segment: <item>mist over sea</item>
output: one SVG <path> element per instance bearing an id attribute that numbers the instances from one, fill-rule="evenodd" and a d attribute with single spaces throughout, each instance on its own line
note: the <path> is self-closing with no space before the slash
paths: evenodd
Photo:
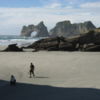
<path id="1" fill-rule="evenodd" d="M 0 45 L 6 45 L 13 44 L 17 44 L 19 46 L 26 46 L 31 44 L 36 41 L 40 39 L 40 38 L 26 37 L 15 35 L 0 35 Z"/>

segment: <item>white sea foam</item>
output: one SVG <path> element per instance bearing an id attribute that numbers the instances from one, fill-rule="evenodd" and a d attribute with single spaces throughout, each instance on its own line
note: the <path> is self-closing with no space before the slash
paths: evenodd
<path id="1" fill-rule="evenodd" d="M 12 35 L 0 35 L 0 45 L 6 45 L 13 44 L 17 44 L 19 46 L 26 46 L 31 44 L 40 39 L 40 38 L 24 37 Z"/>

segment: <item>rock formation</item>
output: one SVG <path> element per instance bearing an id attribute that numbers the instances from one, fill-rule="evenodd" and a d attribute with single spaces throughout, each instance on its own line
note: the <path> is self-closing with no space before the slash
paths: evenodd
<path id="1" fill-rule="evenodd" d="M 31 36 L 32 32 L 36 32 L 36 36 L 34 37 L 48 37 L 49 35 L 47 28 L 44 24 L 45 23 L 41 22 L 39 24 L 35 26 L 36 25 L 23 26 L 21 33 L 21 36 L 26 36 L 27 37 Z"/>
<path id="2" fill-rule="evenodd" d="M 96 30 L 92 30 L 84 34 L 81 34 L 80 37 L 79 43 L 82 44 L 90 44 L 88 43 L 100 44 L 100 29 L 94 29 Z"/>
<path id="3" fill-rule="evenodd" d="M 32 32 L 37 32 L 36 37 L 49 37 L 47 36 L 55 37 L 60 36 L 58 37 L 62 36 L 65 37 L 77 35 L 78 34 L 87 33 L 87 32 L 96 28 L 92 23 L 93 22 L 89 21 L 83 23 L 79 23 L 71 24 L 71 22 L 69 21 L 61 21 L 63 22 L 58 22 L 54 28 L 49 31 L 51 32 L 48 32 L 47 27 L 43 24 L 45 23 L 41 22 L 37 25 L 35 26 L 36 25 L 23 26 L 21 33 L 21 36 L 27 36 L 27 37 L 31 36 Z"/>
<path id="4" fill-rule="evenodd" d="M 8 47 L 4 50 L 2 51 L 10 52 L 8 51 L 19 52 L 23 51 L 23 49 L 18 47 L 17 44 L 10 44 L 12 45 L 8 45 Z"/>
<path id="5" fill-rule="evenodd" d="M 67 38 L 61 37 L 54 37 L 52 38 L 48 38 L 42 39 L 38 41 L 37 41 L 31 45 L 26 48 L 31 48 L 36 49 L 34 51 L 44 50 L 51 51 L 59 51 L 57 50 L 66 51 L 72 51 L 76 50 L 75 47 L 75 45 L 67 40 Z"/>
<path id="6" fill-rule="evenodd" d="M 75 35 L 83 33 L 85 33 L 96 28 L 92 23 L 93 22 L 89 21 L 83 23 L 71 24 L 71 22 L 69 21 L 61 21 L 63 22 L 58 22 L 54 28 L 49 31 L 51 32 L 49 32 L 52 37 L 61 36 L 66 37 Z"/>
<path id="7" fill-rule="evenodd" d="M 31 45 L 26 48 L 31 48 L 35 49 L 35 51 L 41 50 L 56 51 L 60 50 L 63 51 L 100 51 L 100 29 L 96 29 L 91 31 L 90 31 L 81 35 L 79 35 L 67 38 L 63 37 L 53 37 L 42 39 L 38 41 L 37 41 Z"/>

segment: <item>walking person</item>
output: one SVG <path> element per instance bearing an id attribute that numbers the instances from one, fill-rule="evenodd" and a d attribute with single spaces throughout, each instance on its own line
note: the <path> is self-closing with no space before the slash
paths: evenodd
<path id="1" fill-rule="evenodd" d="M 32 73 L 34 78 L 35 76 L 34 71 L 35 67 L 33 63 L 31 63 L 30 66 L 30 72 L 29 70 L 30 74 L 30 79 L 32 76 L 31 77 Z"/>

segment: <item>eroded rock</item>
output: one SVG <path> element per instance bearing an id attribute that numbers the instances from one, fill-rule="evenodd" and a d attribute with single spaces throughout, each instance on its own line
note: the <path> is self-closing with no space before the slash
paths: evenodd
<path id="1" fill-rule="evenodd" d="M 61 21 L 63 22 L 58 22 L 54 28 L 49 31 L 51 32 L 49 32 L 52 37 L 62 36 L 65 37 L 72 36 L 80 34 L 87 33 L 87 32 L 96 28 L 92 23 L 93 22 L 89 21 L 82 23 L 71 24 L 71 22 L 69 21 Z"/>
<path id="2" fill-rule="evenodd" d="M 37 25 L 35 25 L 23 26 L 21 33 L 21 36 L 26 36 L 27 37 L 31 36 L 32 32 L 36 32 L 35 38 L 36 37 L 48 37 L 49 35 L 47 28 L 44 24 L 45 23 L 41 22 Z"/>
<path id="3" fill-rule="evenodd" d="M 23 51 L 23 49 L 18 47 L 17 44 L 10 44 L 12 45 L 8 45 L 8 47 L 4 50 L 2 51 L 5 51 L 10 52 L 8 51 L 18 52 Z"/>

